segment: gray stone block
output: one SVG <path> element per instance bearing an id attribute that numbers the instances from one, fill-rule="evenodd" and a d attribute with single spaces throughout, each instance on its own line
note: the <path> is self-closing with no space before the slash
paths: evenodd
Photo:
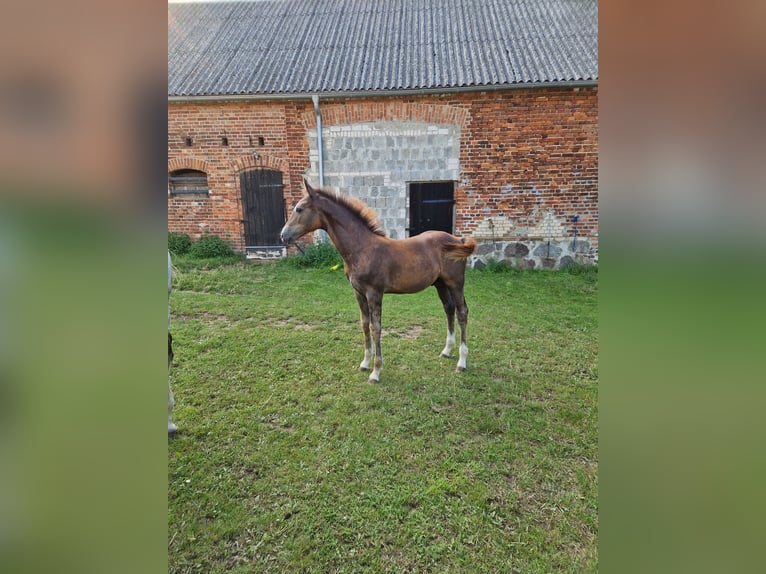
<path id="1" fill-rule="evenodd" d="M 561 258 L 559 262 L 559 269 L 563 269 L 575 263 L 573 258 L 567 255 Z"/>
<path id="2" fill-rule="evenodd" d="M 525 244 L 516 242 L 518 243 L 511 243 L 505 248 L 504 255 L 507 257 L 526 257 L 529 253 L 529 248 Z"/>
<path id="3" fill-rule="evenodd" d="M 562 249 L 553 243 L 549 246 L 547 242 L 540 242 L 535 248 L 533 252 L 534 256 L 546 258 L 546 257 L 555 258 L 559 257 L 562 253 Z"/>
<path id="4" fill-rule="evenodd" d="M 590 249 L 590 243 L 586 240 L 579 239 L 575 242 L 573 239 L 569 244 L 569 248 L 571 252 L 578 253 L 587 253 Z"/>
<path id="5" fill-rule="evenodd" d="M 495 248 L 492 243 L 482 243 L 478 245 L 476 252 L 477 255 L 487 255 L 494 252 Z"/>
<path id="6" fill-rule="evenodd" d="M 541 258 L 542 267 L 546 269 L 554 269 L 556 265 L 557 260 L 553 257 L 545 257 Z"/>

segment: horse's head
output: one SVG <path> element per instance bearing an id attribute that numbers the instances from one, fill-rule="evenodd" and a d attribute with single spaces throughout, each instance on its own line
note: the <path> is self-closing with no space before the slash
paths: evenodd
<path id="1" fill-rule="evenodd" d="M 322 228 L 322 219 L 320 213 L 316 205 L 321 199 L 307 181 L 304 181 L 306 189 L 306 193 L 295 207 L 287 222 L 282 229 L 280 233 L 281 240 L 286 244 L 291 244 L 304 235 Z"/>

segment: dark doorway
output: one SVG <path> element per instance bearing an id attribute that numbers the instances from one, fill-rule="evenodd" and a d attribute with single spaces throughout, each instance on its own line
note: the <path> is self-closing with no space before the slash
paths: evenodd
<path id="1" fill-rule="evenodd" d="M 409 236 L 414 236 L 427 230 L 439 230 L 453 233 L 454 182 L 448 181 L 446 182 L 409 182 L 410 209 L 409 213 L 410 217 Z"/>
<path id="2" fill-rule="evenodd" d="M 240 173 L 240 184 L 242 197 L 243 217 L 246 246 L 276 246 L 281 245 L 279 234 L 285 221 L 285 206 L 283 192 L 282 173 L 274 170 L 249 170 Z"/>

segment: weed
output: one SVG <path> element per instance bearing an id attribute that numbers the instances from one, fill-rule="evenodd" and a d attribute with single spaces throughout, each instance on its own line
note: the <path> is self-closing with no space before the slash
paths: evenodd
<path id="1" fill-rule="evenodd" d="M 168 232 L 168 250 L 175 255 L 183 255 L 189 252 L 192 245 L 192 241 L 189 235 L 182 233 Z"/>
<path id="2" fill-rule="evenodd" d="M 229 244 L 217 235 L 206 235 L 192 245 L 188 253 L 196 258 L 213 258 L 230 257 L 236 254 Z"/>
<path id="3" fill-rule="evenodd" d="M 281 260 L 280 264 L 295 268 L 329 268 L 342 263 L 342 259 L 333 244 L 329 242 L 316 242 L 307 246 L 302 253 L 287 257 Z"/>

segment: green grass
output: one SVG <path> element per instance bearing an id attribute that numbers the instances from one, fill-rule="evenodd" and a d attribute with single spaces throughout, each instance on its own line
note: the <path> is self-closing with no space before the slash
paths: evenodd
<path id="1" fill-rule="evenodd" d="M 363 354 L 356 299 L 341 270 L 294 268 L 288 265 L 235 263 L 198 269 L 188 262 L 181 266 L 171 302 L 175 354 L 172 376 L 179 433 L 169 444 L 168 556 L 170 572 L 589 572 L 597 570 L 597 272 L 567 273 L 543 271 L 496 273 L 468 271 L 465 294 L 470 307 L 468 371 L 455 373 L 456 359 L 440 359 L 447 325 L 435 289 L 414 295 L 386 295 L 383 310 L 384 365 L 380 383 L 372 386 L 357 368 Z"/>

